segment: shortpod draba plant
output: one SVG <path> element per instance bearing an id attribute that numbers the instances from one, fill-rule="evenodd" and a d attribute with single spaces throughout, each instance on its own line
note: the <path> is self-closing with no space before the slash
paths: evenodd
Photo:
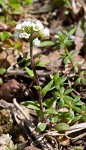
<path id="1" fill-rule="evenodd" d="M 36 84 L 36 86 L 34 86 L 37 90 L 38 94 L 39 102 L 33 101 L 29 101 L 23 102 L 21 103 L 32 109 L 35 109 L 36 112 L 38 117 L 42 120 L 38 123 L 37 130 L 40 132 L 44 131 L 46 127 L 56 127 L 56 131 L 57 130 L 59 131 L 64 130 L 64 124 L 66 129 L 68 128 L 67 123 L 69 124 L 73 124 L 78 121 L 81 120 L 85 120 L 86 116 L 86 106 L 84 109 L 84 105 L 83 102 L 80 101 L 80 97 L 79 96 L 73 97 L 71 93 L 72 91 L 72 89 L 68 88 L 68 84 L 67 79 L 65 76 L 60 76 L 59 74 L 53 75 L 50 76 L 51 79 L 49 83 L 42 88 L 39 83 L 39 79 L 36 71 L 36 67 L 34 66 L 38 65 L 34 63 L 33 54 L 33 47 L 34 45 L 39 46 L 40 44 L 40 40 L 38 39 L 45 36 L 49 36 L 49 30 L 48 28 L 44 28 L 43 24 L 38 20 L 36 21 L 25 21 L 22 23 L 17 25 L 16 27 L 16 31 L 15 36 L 19 38 L 27 39 L 27 40 L 30 44 L 30 58 L 31 66 L 32 70 L 31 70 L 27 67 L 25 67 L 26 70 L 30 77 L 34 79 Z M 68 51 L 67 46 L 69 46 L 72 44 L 72 40 L 70 39 L 64 34 L 60 32 L 60 34 L 55 38 L 57 38 L 57 42 L 56 44 L 60 46 L 60 48 L 64 49 L 65 50 L 63 59 L 65 60 L 66 58 L 68 61 L 68 63 L 71 67 L 72 68 L 74 67 L 73 62 L 73 51 L 72 53 Z M 58 122 L 59 126 L 62 126 L 61 129 L 58 129 L 58 125 L 57 127 L 56 125 Z M 48 98 L 46 98 L 48 93 L 50 93 L 50 97 L 48 94 Z M 67 111 L 62 111 L 65 109 Z M 26 59 L 24 56 L 23 59 Z M 64 86 L 66 86 L 67 84 L 67 87 Z"/>
<path id="2" fill-rule="evenodd" d="M 40 45 L 40 40 L 38 38 L 40 37 L 49 36 L 49 30 L 48 28 L 44 28 L 43 24 L 38 20 L 32 20 L 34 21 L 26 20 L 28 21 L 24 21 L 23 23 L 17 25 L 16 28 L 15 36 L 21 38 L 27 39 L 30 44 L 30 50 L 31 66 L 32 70 L 28 70 L 30 69 L 26 67 L 26 71 L 30 73 L 28 74 L 32 73 L 32 77 L 35 79 L 36 85 L 38 88 L 38 93 L 39 101 L 40 109 L 42 117 L 43 117 L 43 107 L 42 103 L 43 99 L 42 96 L 42 92 L 41 88 L 39 84 L 39 81 L 35 66 L 35 64 L 33 58 L 33 45 L 38 46 Z"/>

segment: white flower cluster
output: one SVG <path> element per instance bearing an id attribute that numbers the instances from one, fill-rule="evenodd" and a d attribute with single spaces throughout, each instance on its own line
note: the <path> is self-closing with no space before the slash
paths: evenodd
<path id="1" fill-rule="evenodd" d="M 37 38 L 40 37 L 49 36 L 49 29 L 48 28 L 44 28 L 43 24 L 38 20 L 36 21 L 31 21 L 27 20 L 29 21 L 24 21 L 23 23 L 19 24 L 16 26 L 16 30 L 15 37 L 24 38 L 29 39 L 31 34 L 34 34 L 32 33 L 37 32 L 37 36 L 34 38 L 33 43 L 34 45 L 39 46 L 40 44 L 40 40 Z"/>

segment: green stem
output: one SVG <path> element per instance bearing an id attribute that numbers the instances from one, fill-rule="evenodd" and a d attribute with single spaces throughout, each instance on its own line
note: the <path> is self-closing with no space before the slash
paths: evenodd
<path id="1" fill-rule="evenodd" d="M 39 83 L 38 75 L 37 74 L 34 61 L 33 58 L 33 42 L 32 37 L 31 35 L 30 44 L 30 51 L 31 63 L 31 67 L 33 71 L 35 77 L 35 81 L 37 86 L 40 86 Z M 41 88 L 39 88 L 38 93 L 39 100 L 40 108 L 42 119 L 44 119 L 43 111 L 43 107 L 42 103 L 43 101 L 42 92 Z"/>
<path id="2" fill-rule="evenodd" d="M 69 52 L 66 46 L 65 45 L 65 49 L 64 47 L 66 55 L 69 57 L 72 68 L 74 68 L 74 65 L 70 57 Z"/>

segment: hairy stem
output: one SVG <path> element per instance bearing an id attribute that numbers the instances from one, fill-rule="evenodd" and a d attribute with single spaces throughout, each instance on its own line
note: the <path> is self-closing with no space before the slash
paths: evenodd
<path id="1" fill-rule="evenodd" d="M 30 51 L 31 63 L 31 67 L 33 71 L 35 78 L 36 85 L 40 87 L 39 82 L 39 79 L 36 71 L 35 64 L 33 58 L 33 42 L 31 38 L 30 43 Z M 43 109 L 42 100 L 43 102 L 42 92 L 41 88 L 38 89 L 38 94 L 39 100 L 40 108 L 42 119 L 44 119 L 43 113 Z"/>

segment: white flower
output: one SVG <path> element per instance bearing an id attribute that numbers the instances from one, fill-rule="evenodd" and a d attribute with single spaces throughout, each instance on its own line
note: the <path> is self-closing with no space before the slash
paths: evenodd
<path id="1" fill-rule="evenodd" d="M 24 33 L 19 33 L 19 38 L 24 38 L 28 39 L 30 35 L 30 34 L 25 33 L 27 32 L 22 32 Z"/>
<path id="2" fill-rule="evenodd" d="M 33 40 L 33 44 L 36 46 L 40 46 L 40 40 L 37 38 Z"/>
<path id="3" fill-rule="evenodd" d="M 28 21 L 24 21 L 23 23 L 17 25 L 16 28 L 16 32 L 14 36 L 17 38 L 20 37 L 20 38 L 24 38 L 28 39 L 30 36 L 31 33 L 34 37 L 33 33 L 38 32 L 36 37 L 39 36 L 40 37 L 49 36 L 49 29 L 48 28 L 44 28 L 43 24 L 38 20 L 36 21 L 32 20 L 34 21 L 26 20 Z M 34 44 L 38 46 L 40 43 L 41 42 L 37 39 L 35 39 L 33 43 L 36 43 Z M 37 43 L 39 44 L 36 44 Z"/>
<path id="4" fill-rule="evenodd" d="M 22 24 L 18 24 L 16 27 L 16 30 L 21 30 L 22 26 Z"/>
<path id="5" fill-rule="evenodd" d="M 49 29 L 48 28 L 44 28 L 44 29 L 39 31 L 39 33 L 41 37 L 47 36 L 51 35 L 49 33 Z"/>
<path id="6" fill-rule="evenodd" d="M 38 20 L 37 20 L 35 24 L 35 25 L 34 29 L 33 27 L 34 31 L 38 31 L 43 29 L 44 27 L 42 23 Z"/>

